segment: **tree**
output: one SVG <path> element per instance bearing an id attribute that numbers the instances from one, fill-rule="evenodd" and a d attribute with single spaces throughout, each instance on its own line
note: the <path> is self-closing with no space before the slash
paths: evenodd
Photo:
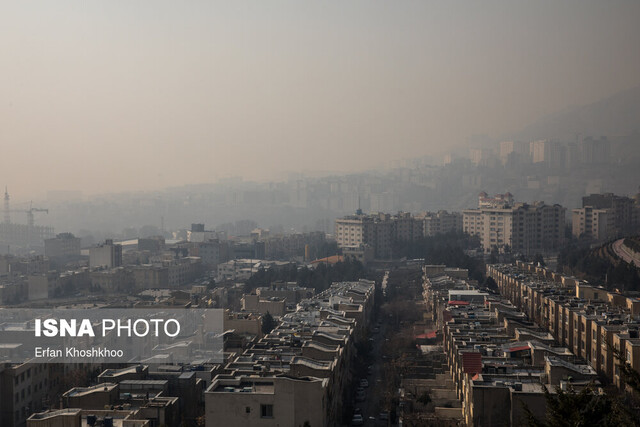
<path id="1" fill-rule="evenodd" d="M 619 399 L 615 399 L 607 394 L 598 392 L 592 382 L 579 392 L 569 384 L 568 390 L 562 390 L 559 386 L 555 387 L 556 394 L 550 393 L 546 386 L 543 386 L 547 409 L 546 416 L 546 422 L 536 418 L 529 408 L 523 404 L 529 426 L 542 427 L 600 426 L 616 426 L 623 425 L 627 426 L 638 425 L 637 421 L 626 409 Z"/>
<path id="2" fill-rule="evenodd" d="M 483 287 L 497 291 L 498 290 L 498 286 L 494 279 L 491 277 L 487 277 L 483 283 Z"/>
<path id="3" fill-rule="evenodd" d="M 276 326 L 276 322 L 271 314 L 267 311 L 267 313 L 263 316 L 262 321 L 261 329 L 263 334 L 267 334 L 271 332 L 275 327 Z"/>
<path id="4" fill-rule="evenodd" d="M 539 264 L 540 266 L 545 267 L 546 265 L 542 254 L 538 253 L 534 255 L 533 259 L 533 263 L 537 265 Z"/>
<path id="5" fill-rule="evenodd" d="M 417 399 L 418 402 L 423 404 L 424 405 L 428 405 L 432 400 L 429 394 L 426 391 L 422 393 Z"/>

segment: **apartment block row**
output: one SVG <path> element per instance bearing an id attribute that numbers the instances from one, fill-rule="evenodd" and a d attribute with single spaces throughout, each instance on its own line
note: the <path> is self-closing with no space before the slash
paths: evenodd
<path id="1" fill-rule="evenodd" d="M 157 364 L 153 365 L 140 364 L 121 368 L 103 370 L 97 377 L 97 383 L 88 386 L 72 387 L 62 394 L 59 402 L 54 402 L 55 406 L 60 405 L 60 409 L 53 409 L 41 412 L 35 412 L 26 419 L 27 427 L 77 427 L 97 425 L 108 426 L 149 427 L 164 425 L 195 425 L 204 412 L 203 393 L 206 385 L 211 383 L 213 376 L 219 371 L 220 365 L 203 363 L 196 361 L 192 364 L 183 366 Z M 83 365 L 82 370 L 88 373 L 99 366 Z M 16 423 L 6 425 L 25 425 L 16 418 Z M 40 365 L 25 365 L 37 369 Z"/>
<path id="2" fill-rule="evenodd" d="M 581 388 L 593 381 L 597 383 L 597 372 L 568 348 L 556 342 L 551 334 L 538 326 L 505 297 L 479 291 L 465 279 L 451 275 L 441 266 L 425 266 L 424 271 L 423 297 L 443 337 L 443 347 L 458 398 L 462 401 L 461 416 L 467 425 L 522 425 L 527 423 L 525 405 L 540 420 L 544 419 L 546 408 L 543 386 L 553 392 L 554 386 Z"/>
<path id="3" fill-rule="evenodd" d="M 346 282 L 334 283 L 329 289 L 311 297 L 301 299 L 294 312 L 285 314 L 275 329 L 245 349 L 229 356 L 229 361 L 215 377 L 205 393 L 206 426 L 232 425 L 275 426 L 279 425 L 304 426 L 329 426 L 342 424 L 343 407 L 349 396 L 348 387 L 352 379 L 351 365 L 355 356 L 355 343 L 364 338 L 364 327 L 370 322 L 373 311 L 375 282 L 361 280 L 357 282 Z"/>
<path id="4" fill-rule="evenodd" d="M 351 215 L 336 219 L 334 235 L 339 247 L 349 251 L 358 250 L 364 251 L 367 247 L 372 248 L 375 259 L 384 259 L 393 258 L 393 245 L 397 242 L 404 242 L 451 231 L 462 231 L 462 221 L 460 213 L 449 213 L 445 211 L 434 213 L 425 213 L 414 216 L 404 211 L 394 215 L 382 213 L 372 214 L 364 214 L 359 210 L 355 215 Z"/>
<path id="5" fill-rule="evenodd" d="M 620 361 L 615 356 L 614 349 L 622 355 L 634 370 L 640 372 L 640 300 L 637 296 L 608 291 L 604 288 L 592 285 L 572 277 L 568 277 L 529 263 L 519 262 L 515 265 L 487 265 L 487 275 L 495 280 L 502 294 L 508 298 L 533 321 L 552 335 L 557 342 L 569 348 L 575 355 L 585 359 L 591 367 L 621 389 L 625 387 L 619 368 Z"/>

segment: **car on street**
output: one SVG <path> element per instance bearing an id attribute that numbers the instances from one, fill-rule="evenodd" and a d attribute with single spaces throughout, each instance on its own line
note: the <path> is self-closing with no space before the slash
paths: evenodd
<path id="1" fill-rule="evenodd" d="M 360 414 L 354 414 L 351 421 L 351 425 L 354 426 L 361 426 L 364 424 L 364 420 L 362 415 Z"/>

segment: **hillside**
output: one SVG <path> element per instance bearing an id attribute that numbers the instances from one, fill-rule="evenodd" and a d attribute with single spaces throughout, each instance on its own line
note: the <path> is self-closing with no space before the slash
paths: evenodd
<path id="1" fill-rule="evenodd" d="M 569 108 L 551 115 L 544 117 L 528 126 L 518 132 L 508 135 L 504 139 L 513 139 L 525 141 L 537 139 L 555 138 L 567 141 L 574 140 L 577 134 L 584 136 L 598 136 L 605 135 L 611 137 L 619 135 L 627 135 L 640 131 L 640 86 L 626 90 L 591 104 L 582 106 Z"/>

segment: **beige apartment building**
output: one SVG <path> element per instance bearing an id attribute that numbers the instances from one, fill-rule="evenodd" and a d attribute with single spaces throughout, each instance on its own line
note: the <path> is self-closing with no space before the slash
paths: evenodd
<path id="1" fill-rule="evenodd" d="M 335 238 L 340 248 L 358 248 L 365 244 L 373 247 L 375 258 L 382 259 L 393 258 L 392 248 L 393 242 L 414 240 L 423 236 L 423 228 L 422 221 L 405 212 L 400 212 L 395 215 L 380 213 L 367 215 L 360 213 L 343 217 L 335 220 Z"/>
<path id="2" fill-rule="evenodd" d="M 601 241 L 608 240 L 616 236 L 616 232 L 613 212 L 609 209 L 597 209 L 589 206 L 572 210 L 572 234 L 576 237 L 581 237 Z"/>
<path id="3" fill-rule="evenodd" d="M 592 194 L 582 198 L 582 208 L 572 210 L 572 233 L 575 237 L 579 237 L 602 241 L 637 233 L 640 227 L 640 200 L 637 195 L 633 199 L 628 197 L 615 195 L 610 193 Z"/>
<path id="4" fill-rule="evenodd" d="M 226 426 L 237 425 L 239 421 L 243 425 L 260 426 L 300 426 L 307 425 L 323 427 L 329 425 L 325 405 L 329 379 L 309 377 L 297 378 L 283 374 L 279 376 L 262 377 L 256 376 L 249 376 L 234 378 L 216 378 L 205 394 L 206 426 Z"/>
<path id="5" fill-rule="evenodd" d="M 532 205 L 524 203 L 498 205 L 465 210 L 463 212 L 463 230 L 470 235 L 476 235 L 480 237 L 482 247 L 485 253 L 490 253 L 492 249 L 504 250 L 508 247 L 512 252 L 530 255 L 537 253 L 547 253 L 557 251 L 564 241 L 564 231 L 566 208 L 559 205 L 547 205 L 542 202 L 536 202 Z"/>
<path id="6" fill-rule="evenodd" d="M 425 212 L 416 216 L 417 219 L 422 221 L 423 229 L 423 236 L 434 236 L 438 234 L 444 234 L 453 231 L 462 231 L 463 218 L 461 213 L 457 212 L 448 213 L 445 209 L 437 212 Z"/>

